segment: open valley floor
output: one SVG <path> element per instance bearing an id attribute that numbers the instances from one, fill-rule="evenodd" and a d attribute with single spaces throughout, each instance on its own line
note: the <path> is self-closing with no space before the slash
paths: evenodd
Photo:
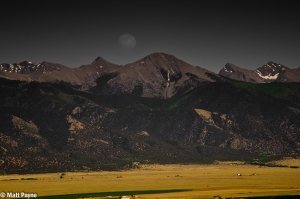
<path id="1" fill-rule="evenodd" d="M 180 192 L 160 193 L 147 194 L 139 195 L 143 198 L 213 198 L 214 196 L 231 197 L 248 197 L 278 195 L 300 195 L 300 175 L 299 168 L 283 167 L 266 167 L 251 165 L 247 165 L 238 162 L 224 163 L 205 165 L 174 165 L 155 165 L 157 164 L 141 165 L 138 169 L 122 171 L 82 172 L 68 172 L 37 174 L 18 175 L 18 174 L 0 176 L 0 192 L 9 193 L 36 193 L 38 197 L 42 196 L 72 194 L 108 192 L 136 191 L 151 190 L 172 190 L 176 189 L 185 191 Z"/>

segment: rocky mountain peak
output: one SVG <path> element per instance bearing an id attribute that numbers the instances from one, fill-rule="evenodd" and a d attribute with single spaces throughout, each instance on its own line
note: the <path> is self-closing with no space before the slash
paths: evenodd
<path id="1" fill-rule="evenodd" d="M 241 81 L 252 82 L 257 82 L 257 78 L 259 78 L 255 76 L 258 76 L 255 74 L 250 70 L 242 68 L 230 63 L 227 63 L 220 71 L 218 74 L 222 76 L 237 80 Z"/>
<path id="2" fill-rule="evenodd" d="M 269 80 L 276 80 L 280 74 L 284 74 L 288 68 L 288 67 L 281 65 L 281 64 L 270 61 L 269 62 L 261 67 L 260 67 L 254 72 L 261 77 L 261 78 Z"/>
<path id="3" fill-rule="evenodd" d="M 37 65 L 35 63 L 28 61 L 23 61 L 19 63 L 19 65 L 24 66 L 30 66 Z"/>
<path id="4" fill-rule="evenodd" d="M 108 61 L 103 58 L 99 56 L 92 62 L 92 64 L 101 63 L 108 63 Z"/>
<path id="5" fill-rule="evenodd" d="M 228 63 L 221 69 L 220 73 L 232 73 L 239 68 L 239 67 L 233 64 L 229 63 Z"/>
<path id="6" fill-rule="evenodd" d="M 146 56 L 140 60 L 138 61 L 142 61 L 159 62 L 165 62 L 178 60 L 177 58 L 172 55 L 171 55 L 164 53 L 156 52 L 151 54 L 150 54 Z"/>

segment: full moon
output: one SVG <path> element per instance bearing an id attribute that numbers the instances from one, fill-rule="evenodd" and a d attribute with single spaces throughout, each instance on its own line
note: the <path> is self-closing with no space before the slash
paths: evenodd
<path id="1" fill-rule="evenodd" d="M 118 40 L 120 46 L 124 49 L 129 50 L 135 47 L 136 43 L 136 41 L 134 37 L 130 34 L 124 34 L 120 36 Z"/>

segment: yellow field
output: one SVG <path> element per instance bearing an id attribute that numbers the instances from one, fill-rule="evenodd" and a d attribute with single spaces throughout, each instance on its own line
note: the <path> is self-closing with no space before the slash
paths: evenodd
<path id="1" fill-rule="evenodd" d="M 10 175 L 0 176 L 0 192 L 18 192 L 37 193 L 39 196 L 50 195 L 115 191 L 148 190 L 185 189 L 192 189 L 192 191 L 175 193 L 155 194 L 143 195 L 143 197 L 150 198 L 211 198 L 216 195 L 220 195 L 224 197 L 263 196 L 261 195 L 293 195 L 300 194 L 300 169 L 284 167 L 262 167 L 250 165 L 236 164 L 214 164 L 212 165 L 143 165 L 140 169 L 127 171 L 111 172 L 70 172 L 65 174 L 64 178 L 60 179 L 61 173 L 25 175 Z M 36 178 L 39 180 L 20 180 L 23 178 Z"/>

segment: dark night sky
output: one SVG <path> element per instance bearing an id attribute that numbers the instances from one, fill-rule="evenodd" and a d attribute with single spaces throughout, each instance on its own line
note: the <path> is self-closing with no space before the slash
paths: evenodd
<path id="1" fill-rule="evenodd" d="M 124 64 L 136 61 L 153 52 L 162 52 L 173 55 L 191 64 L 205 68 L 217 73 L 227 63 L 232 63 L 244 68 L 255 69 L 270 61 L 278 62 L 291 68 L 300 67 L 300 12 L 297 5 L 291 1 L 280 1 L 276 0 L 270 1 L 191 1 L 187 0 L 179 1 L 147 0 L 133 1 L 108 1 L 85 1 L 79 3 L 72 1 L 67 3 L 51 1 L 40 1 L 40 5 L 36 3 L 11 3 L 7 5 L 9 1 L 1 2 L 0 21 L 0 63 L 11 63 L 20 62 L 25 60 L 39 63 L 43 61 L 58 63 L 71 67 L 78 67 L 84 64 L 90 64 L 98 55 L 115 64 Z M 121 50 L 118 45 L 118 38 L 125 33 L 132 34 L 137 42 L 136 47 L 129 51 Z"/>

